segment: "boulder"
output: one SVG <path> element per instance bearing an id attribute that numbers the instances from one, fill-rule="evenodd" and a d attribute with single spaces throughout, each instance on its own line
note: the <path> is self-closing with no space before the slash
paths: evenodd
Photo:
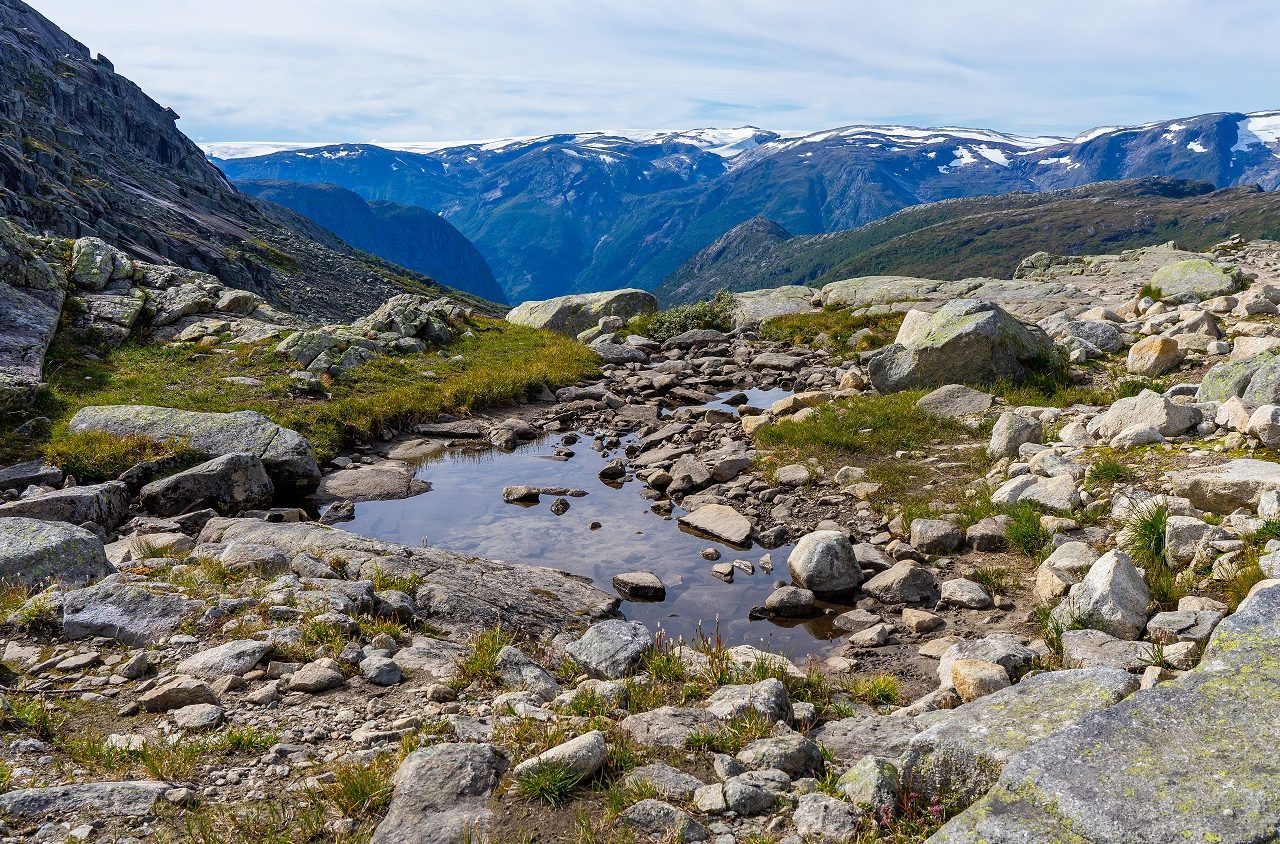
<path id="1" fill-rule="evenodd" d="M 188 657 L 177 665 L 175 672 L 214 681 L 222 676 L 241 676 L 254 668 L 272 648 L 269 642 L 253 640 L 235 640 L 196 653 Z"/>
<path id="2" fill-rule="evenodd" d="M 993 633 L 980 639 L 955 642 L 940 655 L 937 673 L 942 687 L 951 687 L 953 680 L 952 666 L 956 662 L 966 660 L 988 662 L 1001 666 L 1012 680 L 1017 680 L 1031 669 L 1036 659 L 1036 653 L 1010 633 Z"/>
<path id="3" fill-rule="evenodd" d="M 1272 356 L 1268 359 L 1264 359 L 1259 362 L 1241 396 L 1246 406 L 1255 407 L 1262 405 L 1273 405 L 1280 404 L 1280 357 Z"/>
<path id="4" fill-rule="evenodd" d="M 0 581 L 36 587 L 48 581 L 69 584 L 92 582 L 115 572 L 115 568 L 108 562 L 101 539 L 87 530 L 66 523 L 45 521 L 29 518 L 1 517 L 0 522 Z"/>
<path id="5" fill-rule="evenodd" d="M 886 604 L 909 603 L 935 604 L 940 596 L 939 585 L 935 575 L 928 569 L 913 562 L 903 560 L 887 570 L 876 575 L 862 585 L 862 591 Z"/>
<path id="6" fill-rule="evenodd" d="M 1105 844 L 1124 844 L 1178 841 L 1216 841 L 1234 844 L 1271 840 L 1280 824 L 1280 767 L 1271 749 L 1280 738 L 1280 671 L 1273 656 L 1280 645 L 1280 582 L 1268 581 L 1259 584 L 1239 608 L 1216 628 L 1198 668 L 1086 716 L 1071 728 L 1055 731 L 1011 757 L 988 796 L 941 828 L 930 844 L 1061 840 L 1061 830 L 1069 830 L 1074 840 Z M 1057 695 L 1036 709 L 1050 717 L 1059 707 Z M 980 707 L 997 696 L 977 702 Z"/>
<path id="7" fill-rule="evenodd" d="M 38 788 L 17 789 L 0 795 L 0 817 L 23 817 L 46 821 L 51 818 L 73 812 L 97 818 L 140 818 L 152 815 L 156 802 L 173 787 L 168 783 L 148 780 L 79 783 Z"/>
<path id="8" fill-rule="evenodd" d="M 597 623 L 588 629 L 582 637 L 566 646 L 565 651 L 589 675 L 601 679 L 618 679 L 624 676 L 639 663 L 640 658 L 655 644 L 653 636 L 644 624 L 616 619 Z"/>
<path id="9" fill-rule="evenodd" d="M 619 722 L 619 728 L 632 740 L 641 745 L 683 750 L 689 737 L 697 733 L 719 729 L 723 725 L 716 717 L 703 709 L 665 706 L 656 709 L 631 715 Z"/>
<path id="10" fill-rule="evenodd" d="M 1119 639 L 1098 629 L 1065 630 L 1061 635 L 1062 663 L 1065 668 L 1112 668 L 1134 673 L 1140 671 L 1154 659 L 1154 647 L 1149 643 Z"/>
<path id="11" fill-rule="evenodd" d="M 1082 621 L 1088 626 L 1122 639 L 1135 640 L 1141 637 L 1146 626 L 1150 592 L 1143 577 L 1131 560 L 1123 551 L 1113 550 L 1095 562 L 1083 580 L 1071 587 L 1066 599 L 1053 610 L 1052 617 L 1066 629 L 1071 629 L 1076 621 Z"/>
<path id="12" fill-rule="evenodd" d="M 1035 475 L 1022 475 L 1010 479 L 1001 485 L 991 496 L 992 503 L 1011 506 L 1024 501 L 1030 501 L 1047 510 L 1063 514 L 1072 512 L 1079 506 L 1080 500 L 1075 480 L 1068 475 L 1047 478 Z"/>
<path id="13" fill-rule="evenodd" d="M 946 418 L 957 419 L 982 415 L 989 411 L 993 402 L 993 396 L 960 384 L 948 384 L 935 389 L 917 401 L 916 406 L 935 416 Z"/>
<path id="14" fill-rule="evenodd" d="M 127 645 L 144 646 L 166 640 L 184 617 L 197 613 L 203 609 L 202 602 L 186 600 L 174 594 L 146 589 L 142 586 L 123 583 L 106 582 L 69 592 L 63 598 L 63 635 L 70 640 L 97 636 L 112 638 Z"/>
<path id="15" fill-rule="evenodd" d="M 776 317 L 799 313 L 807 313 L 813 311 L 812 303 L 815 293 L 814 289 L 806 286 L 796 285 L 733 293 L 732 321 L 735 328 L 747 328 L 756 327 Z"/>
<path id="16" fill-rule="evenodd" d="M 795 585 L 819 595 L 835 595 L 851 593 L 862 581 L 863 574 L 855 558 L 852 544 L 841 531 L 824 530 L 808 534 L 799 540 L 788 558 L 788 567 Z"/>
<path id="17" fill-rule="evenodd" d="M 512 771 L 512 776 L 518 779 L 544 766 L 553 766 L 563 769 L 580 781 L 594 775 L 604 764 L 607 750 L 605 735 L 597 729 L 553 747 L 518 764 Z"/>
<path id="18" fill-rule="evenodd" d="M 1127 355 L 1126 368 L 1132 374 L 1149 377 L 1158 377 L 1176 368 L 1183 360 L 1185 353 L 1176 341 L 1170 338 L 1157 335 L 1144 338 L 1133 345 Z"/>
<path id="19" fill-rule="evenodd" d="M 910 544 L 920 552 L 933 555 L 942 555 L 951 553 L 958 549 L 963 539 L 962 531 L 951 522 L 943 520 L 917 518 L 912 520 L 910 532 Z"/>
<path id="20" fill-rule="evenodd" d="M 0 518 L 19 517 L 79 525 L 92 522 L 107 531 L 113 530 L 123 522 L 128 510 L 129 495 L 126 485 L 117 481 L 107 483 L 67 488 L 0 504 Z"/>
<path id="21" fill-rule="evenodd" d="M 687 812 L 670 804 L 656 799 L 648 798 L 633 804 L 617 817 L 620 822 L 643 832 L 655 840 L 687 842 L 691 843 L 705 841 L 711 838 L 710 832 Z"/>
<path id="22" fill-rule="evenodd" d="M 1225 361 L 1214 365 L 1203 376 L 1195 397 L 1197 402 L 1215 401 L 1223 403 L 1234 397 L 1243 397 L 1247 390 L 1255 372 L 1265 367 L 1269 369 L 1280 361 L 1280 357 L 1268 351 L 1240 359 Z M 1257 402 L 1253 402 L 1251 406 L 1256 406 Z"/>
<path id="23" fill-rule="evenodd" d="M 469 838 L 488 839 L 486 832 L 493 816 L 488 801 L 509 763 L 504 755 L 489 744 L 445 743 L 414 751 L 405 758 L 394 775 L 392 799 L 386 815 L 373 834 L 370 844 L 456 844 Z"/>
<path id="24" fill-rule="evenodd" d="M 172 516 L 200 509 L 212 509 L 223 515 L 233 515 L 243 510 L 271 507 L 275 488 L 259 456 L 251 453 L 232 453 L 213 459 L 187 470 L 145 485 L 140 492 L 140 501 L 144 509 L 156 515 Z"/>
<path id="25" fill-rule="evenodd" d="M 171 675 L 141 695 L 137 701 L 143 710 L 151 712 L 163 712 L 195 704 L 218 704 L 218 700 L 210 685 L 194 677 L 180 674 Z"/>
<path id="26" fill-rule="evenodd" d="M 750 742 L 736 755 L 736 759 L 750 770 L 776 769 L 783 771 L 793 778 L 817 775 L 822 771 L 825 763 L 820 749 L 816 743 L 802 734 L 779 727 L 774 735 Z"/>
<path id="27" fill-rule="evenodd" d="M 665 586 L 655 573 L 647 571 L 621 573 L 612 577 L 612 585 L 624 599 L 634 601 L 665 601 L 666 593 Z"/>
<path id="28" fill-rule="evenodd" d="M 1051 340 L 1038 328 L 1023 324 L 994 303 L 970 299 L 950 301 L 928 319 L 927 325 L 913 327 L 908 334 L 905 322 L 896 342 L 873 354 L 867 364 L 872 385 L 881 393 L 954 384 L 992 384 L 1002 381 L 1020 383 L 1031 370 L 1048 365 L 1055 355 Z"/>
<path id="29" fill-rule="evenodd" d="M 118 437 L 134 435 L 160 442 L 181 442 L 185 447 L 210 458 L 239 453 L 252 453 L 262 461 L 278 492 L 309 492 L 315 489 L 321 477 L 314 450 L 306 440 L 296 432 L 279 426 L 257 412 L 208 413 L 135 405 L 87 407 L 81 410 L 69 422 L 71 432 L 102 431 Z"/>
<path id="30" fill-rule="evenodd" d="M 914 719 L 890 715 L 867 714 L 826 722 L 811 733 L 813 740 L 832 754 L 841 765 L 849 766 L 866 757 L 880 757 L 896 759 L 904 752 L 910 741 L 920 730 Z"/>
<path id="31" fill-rule="evenodd" d="M 1238 291 L 1241 287 L 1240 276 L 1237 270 L 1219 267 L 1201 257 L 1179 261 L 1162 267 L 1151 277 L 1151 285 L 1161 291 L 1161 301 L 1173 303 L 1192 303 L 1229 295 Z"/>
<path id="32" fill-rule="evenodd" d="M 335 501 L 355 502 L 393 500 L 411 497 L 430 490 L 430 484 L 418 479 L 413 468 L 408 465 L 389 461 L 373 466 L 365 466 L 331 472 L 323 476 L 314 495 L 315 500 L 322 504 Z"/>
<path id="33" fill-rule="evenodd" d="M 1090 426 L 1090 432 L 1102 439 L 1110 440 L 1134 425 L 1153 428 L 1165 437 L 1171 437 L 1183 434 L 1199 425 L 1203 418 L 1200 408 L 1176 404 L 1164 396 L 1151 390 L 1144 389 L 1139 395 L 1118 400 Z"/>
<path id="34" fill-rule="evenodd" d="M 1028 443 L 1040 443 L 1043 437 L 1043 427 L 1040 420 L 1011 411 L 1004 411 L 994 425 L 988 447 L 988 454 L 994 459 L 1017 456 L 1022 445 Z"/>
<path id="35" fill-rule="evenodd" d="M 569 295 L 546 300 L 525 302 L 508 312 L 506 320 L 512 323 L 551 331 L 573 337 L 597 325 L 602 317 L 615 316 L 625 320 L 656 311 L 658 306 L 656 298 L 650 293 L 636 288 L 594 293 Z"/>
<path id="36" fill-rule="evenodd" d="M 552 700 L 562 692 L 561 686 L 543 669 L 516 647 L 508 645 L 500 650 L 495 663 L 495 668 L 499 678 L 506 687 L 526 690 L 547 701 Z"/>
<path id="37" fill-rule="evenodd" d="M 757 683 L 749 685 L 726 685 L 716 690 L 707 701 L 707 711 L 723 720 L 732 720 L 753 712 L 763 716 L 770 722 L 790 722 L 792 718 L 792 706 L 786 689 L 777 678 L 768 678 Z"/>
<path id="38" fill-rule="evenodd" d="M 1113 669 L 1086 669 L 1042 673 L 973 700 L 956 709 L 920 717 L 927 727 L 911 740 L 903 759 L 903 781 L 912 783 L 912 789 L 925 796 L 946 796 L 962 808 L 981 797 L 995 782 L 1006 764 L 1034 743 L 1120 701 L 1138 689 L 1138 677 Z"/>
<path id="39" fill-rule="evenodd" d="M 696 790 L 704 785 L 702 781 L 692 775 L 664 763 L 653 763 L 629 770 L 623 781 L 623 786 L 632 788 L 645 784 L 652 786 L 660 798 L 681 803 L 689 802 Z"/>
<path id="40" fill-rule="evenodd" d="M 967 703 L 993 693 L 1010 685 L 1010 680 L 1007 672 L 1002 665 L 982 660 L 962 659 L 951 663 L 951 684 L 963 702 Z"/>
<path id="41" fill-rule="evenodd" d="M 1216 466 L 1191 468 L 1169 475 L 1174 495 L 1186 498 L 1197 508 L 1214 513 L 1228 514 L 1239 508 L 1256 510 L 1263 494 L 1280 489 L 1280 464 L 1256 459 L 1236 459 Z"/>
<path id="42" fill-rule="evenodd" d="M 807 842 L 841 842 L 854 840 L 861 828 L 864 817 L 863 811 L 848 802 L 823 793 L 811 793 L 800 796 L 792 816 L 792 821 L 800 838 Z"/>

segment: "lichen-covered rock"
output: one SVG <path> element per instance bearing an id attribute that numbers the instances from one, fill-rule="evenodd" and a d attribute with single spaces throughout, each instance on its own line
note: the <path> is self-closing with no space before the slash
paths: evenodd
<path id="1" fill-rule="evenodd" d="M 1016 755 L 1052 733 L 1079 722 L 1085 716 L 1112 705 L 1138 689 L 1138 679 L 1129 673 L 1113 669 L 1081 669 L 1038 674 L 957 708 L 919 716 L 929 726 L 912 739 L 903 759 L 903 780 L 920 794 L 945 795 L 962 807 L 978 799 L 994 784 L 1004 766 Z"/>
<path id="2" fill-rule="evenodd" d="M 850 766 L 866 756 L 897 758 L 904 752 L 910 741 L 921 729 L 913 718 L 868 714 L 841 719 L 824 723 L 811 734 L 813 740 L 832 754 L 842 764 Z"/>
<path id="3" fill-rule="evenodd" d="M 258 455 L 279 491 L 310 492 L 319 483 L 320 475 L 315 453 L 310 444 L 298 433 L 280 426 L 255 411 L 240 411 L 232 413 L 206 413 L 137 405 L 86 407 L 76 413 L 68 425 L 72 432 L 102 431 L 118 437 L 134 435 L 160 442 L 180 442 L 186 447 L 210 458 L 244 452 Z"/>
<path id="4" fill-rule="evenodd" d="M 1171 841 L 1209 841 L 1238 844 L 1272 840 L 1280 823 L 1280 761 L 1272 751 L 1280 737 L 1280 582 L 1265 580 L 1215 632 L 1198 668 L 1092 714 L 1036 743 L 1009 760 L 992 791 L 929 839 L 930 844 L 1001 844 L 1032 841 L 1101 844 L 1160 844 Z"/>
<path id="5" fill-rule="evenodd" d="M 507 314 L 506 320 L 511 323 L 549 330 L 572 337 L 598 324 L 603 316 L 616 316 L 626 320 L 658 310 L 657 299 L 650 293 L 635 288 L 595 293 L 569 295 L 541 301 L 530 301 L 522 303 Z"/>
<path id="6" fill-rule="evenodd" d="M 1054 356 L 1053 344 L 1041 329 L 1022 323 L 994 303 L 971 299 L 962 299 L 947 303 L 928 319 L 927 325 L 913 327 L 908 334 L 906 322 L 896 342 L 875 354 L 867 363 L 872 385 L 882 393 L 921 388 L 931 388 L 954 383 L 990 385 L 1002 381 L 1021 382 L 1031 369 L 1048 365 Z"/>
<path id="7" fill-rule="evenodd" d="M 71 524 L 16 517 L 0 517 L 0 581 L 36 586 L 48 581 L 71 584 L 96 581 L 115 572 L 115 568 L 108 562 L 102 541 L 91 532 Z"/>
<path id="8" fill-rule="evenodd" d="M 142 817 L 152 814 L 156 802 L 172 787 L 169 783 L 145 780 L 79 783 L 38 788 L 19 789 L 0 795 L 0 815 L 44 820 L 71 811 L 90 813 L 95 817 Z"/>
<path id="9" fill-rule="evenodd" d="M 1160 290 L 1163 301 L 1178 303 L 1196 302 L 1228 295 L 1240 289 L 1242 277 L 1235 268 L 1221 268 L 1204 259 L 1189 259 L 1167 265 L 1158 270 L 1151 279 L 1151 285 Z"/>
<path id="10" fill-rule="evenodd" d="M 1225 361 L 1214 365 L 1205 373 L 1197 390 L 1196 401 L 1201 402 L 1215 401 L 1225 402 L 1234 397 L 1240 397 L 1244 395 L 1255 372 L 1260 368 L 1280 360 L 1272 352 L 1263 352 L 1243 359 Z"/>
<path id="11" fill-rule="evenodd" d="M 490 744 L 440 744 L 415 751 L 403 759 L 393 778 L 394 791 L 386 816 L 373 834 L 370 844 L 452 844 L 477 837 L 487 841 L 486 831 L 493 816 L 487 803 L 509 763 L 504 755 Z"/>
<path id="12" fill-rule="evenodd" d="M 813 288 L 797 285 L 733 293 L 732 320 L 735 328 L 755 327 L 769 320 L 780 316 L 813 311 L 812 302 L 816 293 Z"/>

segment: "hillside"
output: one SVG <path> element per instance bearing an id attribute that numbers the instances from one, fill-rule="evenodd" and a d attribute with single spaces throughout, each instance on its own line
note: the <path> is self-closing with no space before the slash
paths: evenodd
<path id="1" fill-rule="evenodd" d="M 1073 139 L 1017 136 L 983 129 L 851 126 L 791 138 L 753 128 L 685 133 L 591 133 L 502 140 L 436 149 L 424 144 L 403 144 L 400 150 L 353 144 L 280 151 L 217 162 L 233 178 L 339 184 L 369 199 L 384 199 L 437 210 L 478 246 L 511 301 L 626 286 L 654 289 L 693 256 L 744 221 L 763 216 L 798 236 L 831 233 L 866 225 L 908 207 L 952 199 L 1069 189 L 1099 182 L 1154 177 L 1208 182 L 1219 188 L 1255 184 L 1270 190 L 1280 186 L 1280 114 L 1231 112 L 1089 131 Z M 234 155 L 237 148 L 223 145 L 211 149 Z"/>
<path id="2" fill-rule="evenodd" d="M 337 235 L 352 246 L 433 278 L 455 289 L 498 303 L 505 303 L 505 294 L 498 285 L 491 270 L 474 245 L 438 214 L 417 207 L 382 201 L 365 202 L 358 194 L 334 185 L 306 185 L 290 182 L 264 180 L 236 182 L 236 187 L 248 194 L 289 208 Z"/>
<path id="3" fill-rule="evenodd" d="M 226 283 L 261 294 L 273 303 L 298 314 L 346 318 L 372 309 L 388 297 L 407 289 L 438 289 L 429 279 L 357 252 L 299 216 L 239 193 L 176 126 L 177 114 L 150 99 L 140 88 L 115 72 L 109 59 L 96 56 L 21 0 L 0 0 L 0 212 L 35 232 L 68 237 L 97 236 L 143 260 L 215 274 Z"/>
<path id="4" fill-rule="evenodd" d="M 1252 187 L 1215 190 L 1210 183 L 1163 179 L 1145 179 L 1097 184 L 1063 191 L 953 200 L 910 208 L 857 229 L 825 235 L 758 239 L 759 223 L 747 221 L 687 262 L 660 285 L 656 294 L 667 303 L 702 300 L 720 289 L 747 290 L 795 284 L 821 285 L 834 280 L 867 275 L 903 275 L 942 279 L 981 277 L 1009 278 L 1025 255 L 1039 250 L 1068 255 L 1105 253 L 1175 240 L 1187 248 L 1198 250 L 1238 232 L 1252 238 L 1280 238 L 1280 196 Z"/>

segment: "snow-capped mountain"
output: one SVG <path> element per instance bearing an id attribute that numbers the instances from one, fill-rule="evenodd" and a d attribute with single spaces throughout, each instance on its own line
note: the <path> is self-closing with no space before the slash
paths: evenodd
<path id="1" fill-rule="evenodd" d="M 1157 176 L 1206 181 L 1220 187 L 1253 183 L 1271 191 L 1280 188 L 1280 110 L 1250 113 L 1218 113 L 1132 126 L 1097 128 L 1071 138 L 1022 136 L 977 128 L 856 125 L 807 134 L 782 134 L 752 127 L 658 131 L 605 131 L 456 143 L 337 144 L 298 148 L 290 144 L 218 144 L 204 147 L 232 179 L 273 179 L 341 185 L 369 199 L 388 200 L 437 210 L 478 245 L 511 301 L 629 285 L 654 288 L 689 257 L 742 222 L 761 215 L 795 234 L 816 234 L 856 227 L 912 205 L 954 198 L 1070 188 L 1101 181 Z"/>

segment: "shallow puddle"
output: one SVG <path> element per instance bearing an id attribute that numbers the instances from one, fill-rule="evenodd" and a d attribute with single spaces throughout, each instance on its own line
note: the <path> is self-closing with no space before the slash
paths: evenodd
<path id="1" fill-rule="evenodd" d="M 433 484 L 431 491 L 405 500 L 358 503 L 354 521 L 341 526 L 364 535 L 415 545 L 422 544 L 509 562 L 547 566 L 590 577 L 600 589 L 614 594 L 611 578 L 622 571 L 654 571 L 667 587 L 667 599 L 659 603 L 623 602 L 624 615 L 664 629 L 670 636 L 691 639 L 700 630 L 711 635 L 717 624 L 726 644 L 751 644 L 795 658 L 831 651 L 837 631 L 830 625 L 833 613 L 788 626 L 765 620 L 753 621 L 747 617 L 752 606 L 762 605 L 777 579 L 788 579 L 786 560 L 792 546 L 742 551 L 681 530 L 674 518 L 667 519 L 649 509 L 651 502 L 639 496 L 644 487 L 636 480 L 616 488 L 599 481 L 597 473 L 612 455 L 593 451 L 590 436 L 580 435 L 569 460 L 550 459 L 564 435 L 553 435 L 513 451 L 451 452 L 422 467 L 417 475 Z M 585 497 L 567 498 L 569 509 L 560 516 L 551 511 L 555 497 L 543 495 L 540 503 L 529 507 L 503 503 L 502 488 L 511 485 L 576 488 L 589 492 Z M 755 565 L 754 575 L 737 570 L 731 584 L 712 576 L 712 563 L 700 555 L 709 546 L 721 551 L 721 563 L 744 559 Z M 750 396 L 754 406 L 766 405 L 789 394 L 785 391 L 751 391 L 778 395 Z M 762 570 L 760 560 L 767 553 L 773 562 L 773 574 Z"/>

